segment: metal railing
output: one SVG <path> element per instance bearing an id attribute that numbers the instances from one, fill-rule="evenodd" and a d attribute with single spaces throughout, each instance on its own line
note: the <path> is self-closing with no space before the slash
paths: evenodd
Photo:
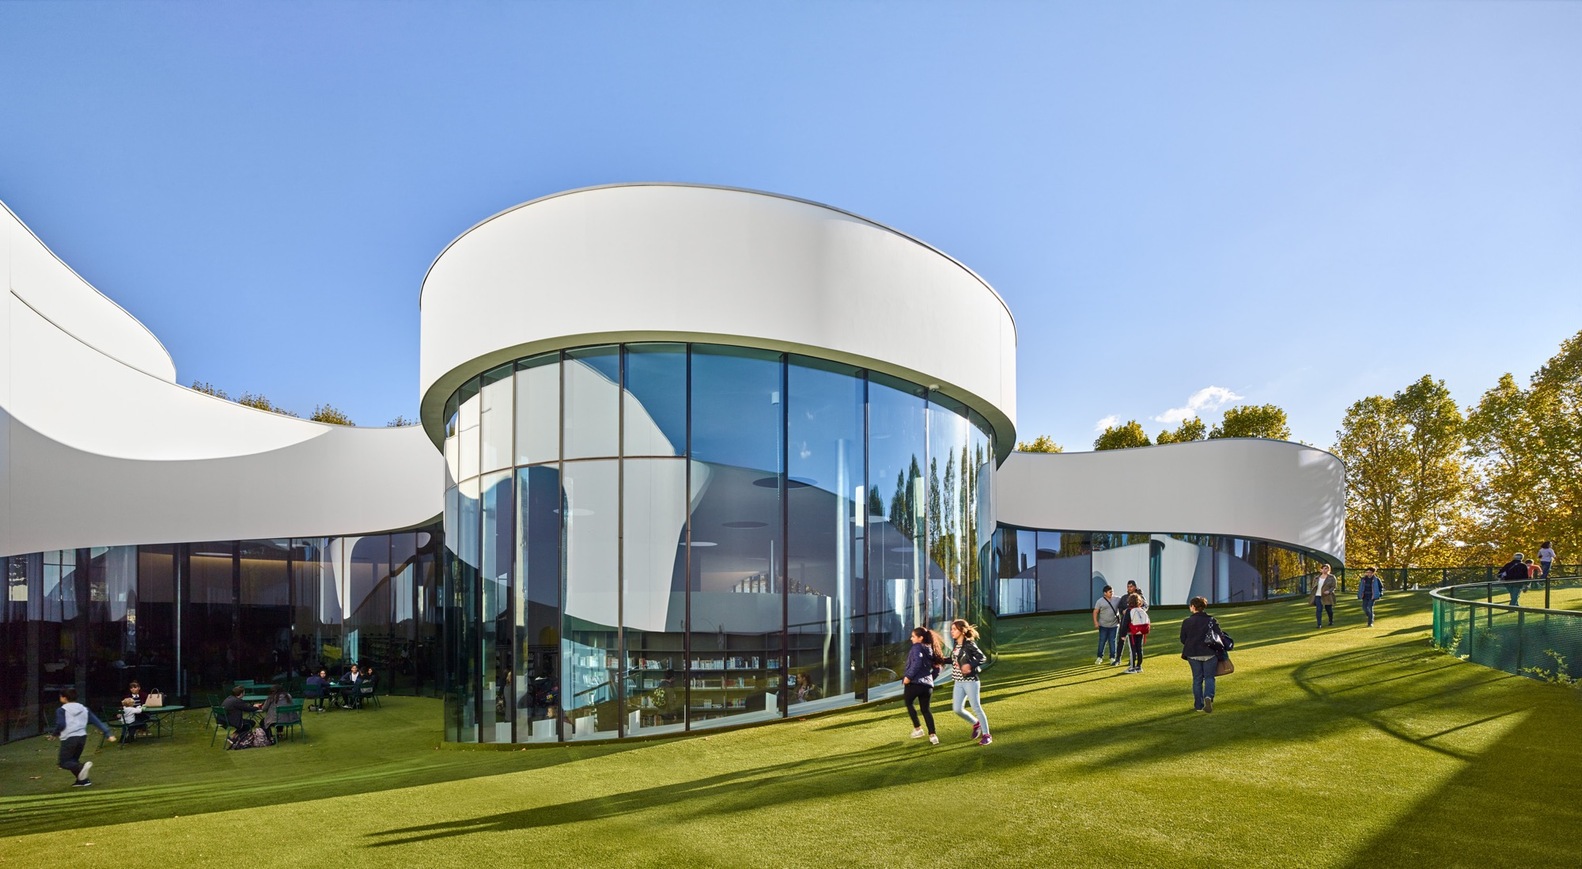
<path id="1" fill-rule="evenodd" d="M 1386 590 L 1428 589 L 1454 585 L 1496 582 L 1502 565 L 1479 565 L 1477 566 L 1389 568 L 1379 568 L 1378 573 Z M 1582 565 L 1565 565 L 1554 563 L 1551 570 L 1551 577 L 1582 575 Z M 1345 583 L 1353 587 L 1363 571 L 1362 566 L 1347 566 L 1345 570 Z"/>
<path id="2" fill-rule="evenodd" d="M 1433 589 L 1433 641 L 1437 647 L 1457 657 L 1495 669 L 1544 681 L 1572 683 L 1582 678 L 1582 611 L 1520 606 L 1521 595 L 1536 603 L 1535 593 L 1582 588 L 1582 577 L 1552 575 L 1549 580 L 1534 579 L 1523 582 L 1479 582 Z"/>

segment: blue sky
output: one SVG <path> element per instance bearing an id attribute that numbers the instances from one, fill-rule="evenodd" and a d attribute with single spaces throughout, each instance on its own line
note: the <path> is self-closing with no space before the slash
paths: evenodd
<path id="1" fill-rule="evenodd" d="M 1227 403 L 1274 403 L 1288 410 L 1296 437 L 1326 447 L 1351 401 L 1400 389 L 1424 374 L 1443 378 L 1464 407 L 1509 370 L 1523 381 L 1582 325 L 1582 3 L 361 3 L 225 4 L 0 2 L 0 196 L 67 264 L 149 326 L 174 355 L 180 379 L 259 393 L 303 414 L 328 401 L 367 426 L 417 412 L 417 289 L 430 262 L 456 234 L 503 208 L 559 190 L 620 181 L 682 181 L 767 189 L 847 208 L 931 243 L 975 269 L 1004 296 L 1019 323 L 1019 433 L 1088 449 L 1101 419 L 1138 419 L 1153 434 L 1191 406 L 1212 424 Z"/>

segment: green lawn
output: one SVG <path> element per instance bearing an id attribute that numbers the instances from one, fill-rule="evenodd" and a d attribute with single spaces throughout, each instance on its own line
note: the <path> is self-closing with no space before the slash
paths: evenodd
<path id="1" fill-rule="evenodd" d="M 1141 676 L 1092 665 L 1094 639 L 1085 615 L 1003 620 L 1000 663 L 986 676 L 986 703 L 997 741 L 980 749 L 940 701 L 940 747 L 907 738 L 910 726 L 897 702 L 782 724 L 671 740 L 502 751 L 438 750 L 438 702 L 396 697 L 380 710 L 309 716 L 307 741 L 239 753 L 208 747 L 208 729 L 189 721 L 177 738 L 106 747 L 93 756 L 95 788 L 70 789 L 68 775 L 53 766 L 55 744 L 37 739 L 0 747 L 0 865 L 129 867 L 257 864 L 459 866 L 898 866 L 916 864 L 1094 866 L 1577 866 L 1582 858 L 1575 831 L 1582 816 L 1582 692 L 1500 673 L 1438 654 L 1429 647 L 1427 595 L 1393 595 L 1381 604 L 1377 628 L 1360 627 L 1354 602 L 1343 602 L 1340 627 L 1315 630 L 1304 602 L 1219 610 L 1220 622 L 1238 639 L 1238 672 L 1222 681 L 1214 714 L 1192 713 L 1188 670 L 1171 639 L 1182 611 L 1156 611 L 1157 651 Z"/>

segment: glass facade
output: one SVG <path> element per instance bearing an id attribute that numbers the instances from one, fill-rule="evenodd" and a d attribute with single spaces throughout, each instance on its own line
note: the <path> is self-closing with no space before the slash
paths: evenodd
<path id="1" fill-rule="evenodd" d="M 73 549 L 0 558 L 8 577 L 0 621 L 0 742 L 47 733 L 61 689 L 72 687 L 100 714 L 119 701 L 131 679 L 180 699 L 184 705 L 202 705 L 226 691 L 235 679 L 298 683 L 310 669 L 325 666 L 337 674 L 354 660 L 377 668 L 383 691 L 438 694 L 439 630 L 437 601 L 440 529 L 431 529 L 358 537 L 252 540 Z"/>
<path id="2" fill-rule="evenodd" d="M 1000 615 L 1092 609 L 1106 584 L 1123 593 L 1128 581 L 1135 581 L 1151 604 L 1185 605 L 1191 597 L 1203 596 L 1212 604 L 1240 603 L 1303 594 L 1305 578 L 1316 573 L 1323 559 L 1313 553 L 1257 540 L 1216 535 L 1030 530 L 1001 525 L 994 535 L 998 582 L 994 600 Z"/>
<path id="3" fill-rule="evenodd" d="M 897 694 L 910 627 L 964 617 L 989 630 L 990 494 L 994 450 L 988 424 L 965 408 L 918 386 L 847 366 L 779 352 L 705 344 L 637 343 L 577 348 L 520 360 L 464 383 L 445 407 L 447 488 L 445 568 L 446 737 L 461 742 L 555 742 L 670 733 L 780 718 Z"/>

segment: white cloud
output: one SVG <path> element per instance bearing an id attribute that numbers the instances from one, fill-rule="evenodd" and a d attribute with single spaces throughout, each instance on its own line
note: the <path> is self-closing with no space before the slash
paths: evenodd
<path id="1" fill-rule="evenodd" d="M 1188 399 L 1185 407 L 1172 408 L 1154 417 L 1155 421 L 1168 424 L 1179 424 L 1194 416 L 1201 416 L 1203 412 L 1217 410 L 1232 402 L 1244 398 L 1229 389 L 1217 386 L 1208 386 L 1193 393 Z"/>
<path id="2" fill-rule="evenodd" d="M 1112 414 L 1099 419 L 1094 425 L 1094 432 L 1101 433 L 1118 423 L 1118 416 Z"/>

